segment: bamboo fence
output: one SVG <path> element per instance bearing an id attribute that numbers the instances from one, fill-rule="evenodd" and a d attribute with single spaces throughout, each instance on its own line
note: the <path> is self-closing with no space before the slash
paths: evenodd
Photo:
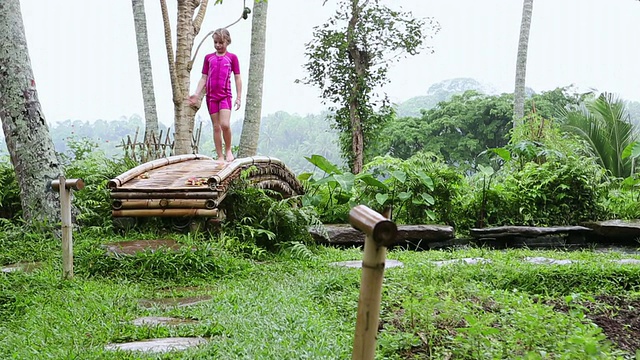
<path id="1" fill-rule="evenodd" d="M 127 135 L 126 139 L 121 139 L 121 144 L 116 146 L 123 148 L 125 158 L 130 158 L 137 162 L 145 163 L 157 159 L 168 157 L 173 155 L 174 147 L 174 142 L 169 135 L 170 127 L 164 135 L 161 129 L 158 136 L 152 131 L 147 138 L 138 139 L 139 132 L 140 128 L 137 128 L 132 140 L 131 135 Z M 192 153 L 196 155 L 199 151 L 199 143 L 202 131 L 202 121 L 194 132 L 191 143 Z"/>

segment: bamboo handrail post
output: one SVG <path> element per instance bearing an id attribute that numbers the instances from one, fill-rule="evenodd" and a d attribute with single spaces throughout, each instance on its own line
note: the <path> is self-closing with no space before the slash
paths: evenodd
<path id="1" fill-rule="evenodd" d="M 84 183 L 83 179 L 67 179 L 61 175 L 58 179 L 51 182 L 51 188 L 55 191 L 59 191 L 60 195 L 61 216 L 62 226 L 63 279 L 72 279 L 74 275 L 73 272 L 73 243 L 72 232 L 71 209 L 71 198 L 70 193 L 72 189 L 76 190 L 80 190 L 84 188 Z"/>
<path id="2" fill-rule="evenodd" d="M 360 290 L 352 357 L 353 360 L 373 360 L 375 356 L 376 339 L 379 321 L 382 285 L 386 258 L 386 247 L 394 243 L 397 232 L 397 225 L 363 204 L 353 208 L 349 214 L 349 221 L 352 226 L 366 234 L 365 239 Z"/>

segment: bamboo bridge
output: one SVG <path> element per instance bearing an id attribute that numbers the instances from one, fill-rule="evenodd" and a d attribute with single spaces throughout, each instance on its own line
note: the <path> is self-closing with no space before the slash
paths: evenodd
<path id="1" fill-rule="evenodd" d="M 253 186 L 278 192 L 284 197 L 303 194 L 303 188 L 293 172 L 281 161 L 275 158 L 259 156 L 237 159 L 229 163 L 221 163 L 205 155 L 191 154 L 167 157 L 147 162 L 127 171 L 108 182 L 112 204 L 112 217 L 201 217 L 216 218 L 220 216 L 218 207 L 225 198 L 230 185 L 235 180 L 239 179 L 243 170 L 249 170 L 243 177 Z"/>

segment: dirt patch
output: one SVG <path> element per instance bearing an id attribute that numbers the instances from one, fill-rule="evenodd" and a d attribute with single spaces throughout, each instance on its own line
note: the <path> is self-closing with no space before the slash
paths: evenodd
<path id="1" fill-rule="evenodd" d="M 595 302 L 587 301 L 581 302 L 580 306 L 586 307 L 585 316 L 591 320 L 602 329 L 607 338 L 617 345 L 617 347 L 633 354 L 640 348 L 640 299 L 634 299 L 622 297 L 610 296 L 596 296 Z M 551 305 L 557 310 L 568 312 L 569 309 L 566 304 L 560 304 L 556 303 Z"/>

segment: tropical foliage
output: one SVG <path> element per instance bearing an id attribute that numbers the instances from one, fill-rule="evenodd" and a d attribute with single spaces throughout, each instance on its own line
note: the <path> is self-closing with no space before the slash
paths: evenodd
<path id="1" fill-rule="evenodd" d="M 602 166 L 614 177 L 623 178 L 631 175 L 631 159 L 622 157 L 625 148 L 638 138 L 624 102 L 612 94 L 604 93 L 593 99 L 587 101 L 579 108 L 563 112 L 562 121 L 566 129 L 578 135 L 587 142 L 589 150 L 598 162 Z"/>
<path id="2" fill-rule="evenodd" d="M 511 129 L 513 98 L 511 94 L 489 95 L 470 90 L 458 95 L 452 96 L 450 100 L 439 102 L 435 108 L 423 111 L 421 118 L 407 117 L 393 120 L 383 129 L 375 148 L 376 154 L 389 154 L 395 157 L 406 159 L 420 151 L 432 152 L 443 158 L 446 163 L 465 169 L 474 168 L 478 162 L 486 165 L 486 160 L 477 156 L 487 149 L 505 146 L 509 142 Z M 569 89 L 559 88 L 554 90 L 533 95 L 528 101 L 528 106 L 535 110 L 534 114 L 549 119 L 555 118 L 559 110 L 579 103 L 579 95 L 570 93 Z"/>

